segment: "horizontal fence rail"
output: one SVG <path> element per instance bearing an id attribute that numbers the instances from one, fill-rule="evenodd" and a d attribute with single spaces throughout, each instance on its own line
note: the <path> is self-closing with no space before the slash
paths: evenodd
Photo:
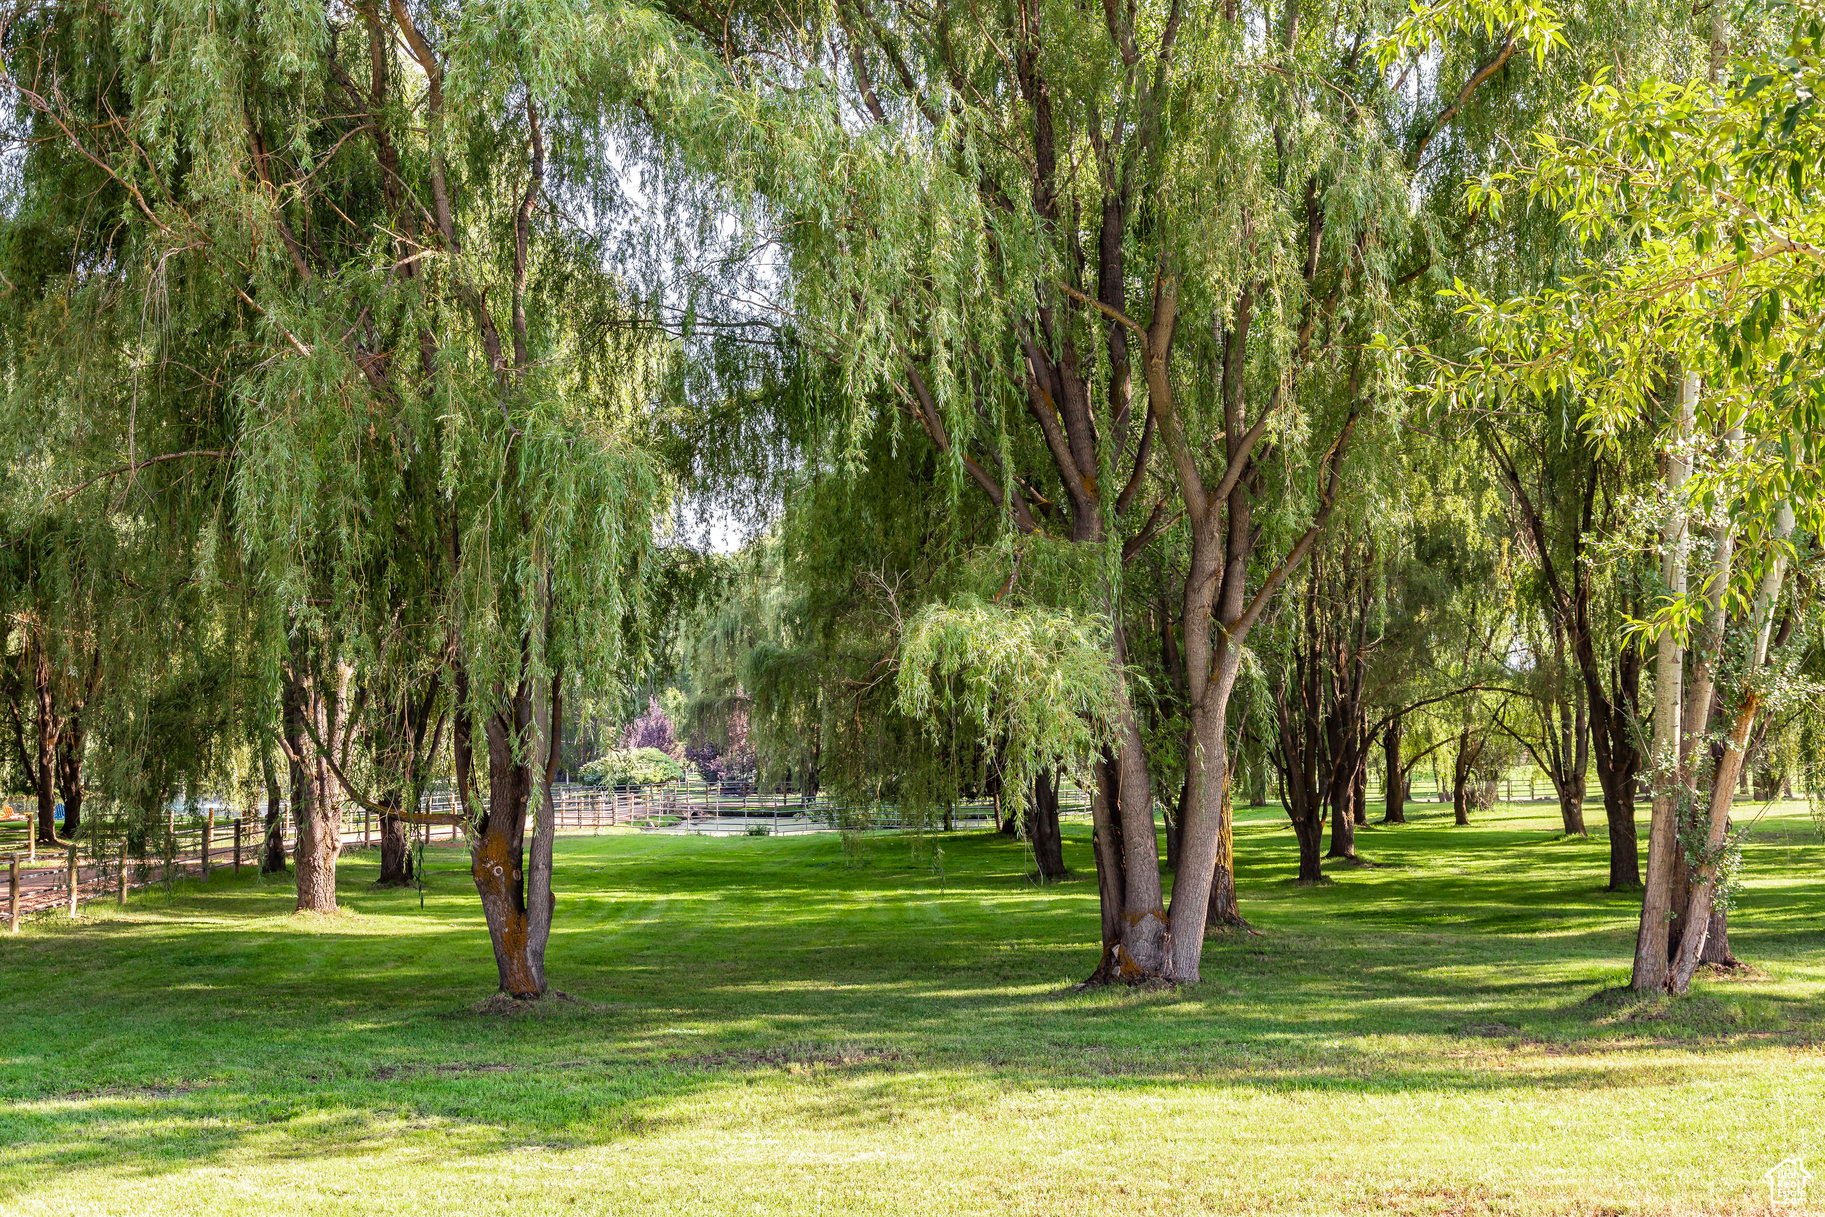
<path id="1" fill-rule="evenodd" d="M 6 857 L 8 878 L 6 916 L 12 931 L 23 915 L 61 908 L 74 916 L 80 903 L 111 896 L 123 904 L 129 891 L 170 886 L 184 878 L 208 879 L 213 871 L 259 865 L 266 838 L 262 812 L 227 810 L 177 816 L 134 838 L 79 830 L 76 841 L 41 847 L 36 841 L 36 819 L 0 820 L 0 857 Z M 557 835 L 593 835 L 613 829 L 720 836 L 767 836 L 839 831 L 853 832 L 978 829 L 999 824 L 997 806 L 991 799 L 960 803 L 947 810 L 908 811 L 891 804 L 848 804 L 798 792 L 756 790 L 752 784 L 681 782 L 623 789 L 570 785 L 553 788 L 554 829 Z M 455 816 L 458 804 L 448 791 L 424 796 L 419 811 L 430 821 L 409 828 L 427 846 L 451 846 L 465 841 L 465 827 L 458 822 L 439 823 L 434 817 Z M 344 803 L 340 833 L 342 853 L 379 847 L 380 822 L 369 810 Z M 1086 793 L 1067 787 L 1060 792 L 1060 815 L 1088 815 Z M 288 805 L 282 804 L 277 830 L 288 858 L 296 844 L 296 827 Z"/>

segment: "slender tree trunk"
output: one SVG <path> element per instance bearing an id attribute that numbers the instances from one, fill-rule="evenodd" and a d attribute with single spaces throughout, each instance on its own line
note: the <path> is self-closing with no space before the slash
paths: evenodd
<path id="1" fill-rule="evenodd" d="M 1651 817 L 1649 859 L 1631 985 L 1638 992 L 1657 991 L 1667 986 L 1669 925 L 1672 909 L 1672 888 L 1678 853 L 1677 795 L 1685 782 L 1679 760 L 1681 754 L 1684 648 L 1677 633 L 1670 628 L 1662 631 L 1657 651 L 1653 770 L 1655 790 Z M 1683 595 L 1686 583 L 1686 525 L 1683 505 L 1678 501 L 1688 474 L 1682 441 L 1690 435 L 1699 387 L 1696 373 L 1684 373 L 1675 407 L 1675 440 L 1666 458 L 1667 517 L 1662 529 L 1662 577 L 1674 596 Z"/>
<path id="2" fill-rule="evenodd" d="M 1404 824 L 1405 783 L 1401 760 L 1402 716 L 1397 711 L 1389 721 L 1384 738 L 1384 763 L 1387 776 L 1385 796 L 1385 809 L 1383 824 Z"/>
<path id="3" fill-rule="evenodd" d="M 1366 812 L 1367 748 L 1359 745 L 1356 751 L 1356 762 L 1352 784 L 1352 818 L 1354 826 L 1365 826 L 1368 822 Z"/>
<path id="4" fill-rule="evenodd" d="M 1583 811 L 1588 760 L 1588 725 L 1582 702 L 1574 710 L 1561 702 L 1561 745 L 1559 751 L 1561 772 L 1555 775 L 1555 789 L 1561 809 L 1563 830 L 1566 835 L 1588 836 Z"/>
<path id="5" fill-rule="evenodd" d="M 1683 930 L 1666 984 L 1675 993 L 1686 993 L 1698 966 L 1704 961 L 1705 949 L 1713 924 L 1717 880 L 1720 873 L 1720 858 L 1728 833 L 1732 795 L 1759 704 L 1756 693 L 1751 688 L 1740 708 L 1722 758 L 1718 760 L 1710 793 L 1708 828 L 1701 864 L 1693 871 L 1689 903 L 1684 911 Z M 1727 958 L 1727 943 L 1721 945 Z"/>
<path id="6" fill-rule="evenodd" d="M 59 732 L 53 699 L 52 670 L 48 655 L 41 646 L 33 647 L 31 665 L 36 717 L 36 753 L 31 775 L 35 789 L 38 820 L 38 839 L 40 844 L 53 845 L 57 844 L 55 777 L 56 755 Z"/>

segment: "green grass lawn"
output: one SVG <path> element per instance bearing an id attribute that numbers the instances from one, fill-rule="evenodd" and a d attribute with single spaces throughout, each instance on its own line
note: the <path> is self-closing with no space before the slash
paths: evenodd
<path id="1" fill-rule="evenodd" d="M 1589 1000 L 1626 979 L 1637 901 L 1603 892 L 1604 842 L 1557 839 L 1551 806 L 1511 808 L 1465 830 L 1423 803 L 1415 825 L 1361 831 L 1358 849 L 1377 864 L 1315 889 L 1293 885 L 1293 837 L 1278 812 L 1245 812 L 1236 836 L 1243 907 L 1261 933 L 1211 940 L 1202 985 L 1177 991 L 1070 990 L 1095 962 L 1096 902 L 1084 829 L 1068 837 L 1067 860 L 1084 878 L 1035 888 L 1019 845 L 983 834 L 870 840 L 858 858 L 835 836 L 713 839 L 624 834 L 559 840 L 559 915 L 548 958 L 551 982 L 573 998 L 515 1018 L 475 1010 L 495 984 L 487 938 L 460 853 L 434 850 L 427 894 L 373 889 L 374 863 L 345 859 L 338 917 L 294 919 L 287 885 L 245 874 L 29 924 L 0 945 L 0 1202 L 6 1214 L 368 1213 L 1589 1213 L 1766 1211 L 1765 1170 L 1787 1155 L 1815 1156 L 1824 1198 L 1825 850 L 1797 807 L 1755 825 L 1732 943 L 1756 968 L 1750 979 L 1705 980 L 1680 1004 Z"/>

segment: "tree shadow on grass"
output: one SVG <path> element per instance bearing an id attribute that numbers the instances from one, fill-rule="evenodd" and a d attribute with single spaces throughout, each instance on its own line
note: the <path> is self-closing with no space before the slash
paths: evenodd
<path id="1" fill-rule="evenodd" d="M 371 889 L 367 862 L 344 860 L 345 916 L 297 923 L 283 887 L 232 879 L 63 928 L 36 927 L 0 952 L 0 978 L 19 1034 L 0 1057 L 0 1139 L 13 1147 L 0 1171 L 0 1196 L 16 1194 L 46 1172 L 97 1167 L 157 1174 L 198 1165 L 326 1157 L 424 1137 L 445 1152 L 490 1153 L 525 1144 L 610 1144 L 668 1129 L 702 1092 L 756 1084 L 829 1127 L 876 1127 L 910 1111 L 944 1112 L 965 1083 L 1013 1093 L 1045 1088 L 1308 1090 L 1386 1095 L 1651 1088 L 1694 1079 L 1718 1056 L 1761 1043 L 1820 1043 L 1825 1034 L 1814 985 L 1742 986 L 1661 1009 L 1585 1001 L 1627 967 L 1630 900 L 1590 890 L 1590 855 L 1541 856 L 1537 834 L 1488 831 L 1467 860 L 1384 839 L 1402 867 L 1352 873 L 1322 892 L 1275 883 L 1292 852 L 1278 839 L 1244 837 L 1243 902 L 1263 937 L 1211 940 L 1200 986 L 1164 991 L 1106 990 L 1060 995 L 1094 958 L 1095 892 L 1089 883 L 1032 888 L 1018 844 L 988 833 L 946 838 L 943 875 L 905 850 L 879 848 L 875 867 L 846 868 L 834 841 L 614 837 L 564 841 L 550 975 L 580 1001 L 509 1020 L 471 1008 L 494 986 L 491 958 L 461 857 L 434 857 L 422 912 L 415 892 Z M 1736 940 L 1743 955 L 1779 944 L 1809 964 L 1820 881 L 1790 876 L 1780 887 L 1746 892 Z M 1087 843 L 1074 825 L 1067 858 L 1087 870 Z"/>

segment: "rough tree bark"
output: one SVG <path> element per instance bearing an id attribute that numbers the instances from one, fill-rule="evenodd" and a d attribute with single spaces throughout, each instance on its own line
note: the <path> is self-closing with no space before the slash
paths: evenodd
<path id="1" fill-rule="evenodd" d="M 290 769 L 291 803 L 296 832 L 295 865 L 297 896 L 296 911 L 325 914 L 336 912 L 336 868 L 340 850 L 341 806 L 333 791 L 324 751 L 334 754 L 341 730 L 339 689 L 332 689 L 313 648 L 302 639 L 295 639 L 282 674 L 282 742 Z M 323 743 L 321 749 L 313 743 L 313 737 Z"/>
<path id="2" fill-rule="evenodd" d="M 483 720 L 489 778 L 488 800 L 483 808 L 474 784 L 474 755 L 468 675 L 460 665 L 456 673 L 455 769 L 459 799 L 472 818 L 471 871 L 483 907 L 496 960 L 500 991 L 517 1000 L 538 1000 L 546 991 L 544 959 L 555 907 L 552 873 L 554 819 L 551 786 L 555 774 L 561 718 L 560 673 L 540 680 L 524 673 L 509 697 Z M 536 815 L 530 853 L 525 846 L 528 810 Z"/>

